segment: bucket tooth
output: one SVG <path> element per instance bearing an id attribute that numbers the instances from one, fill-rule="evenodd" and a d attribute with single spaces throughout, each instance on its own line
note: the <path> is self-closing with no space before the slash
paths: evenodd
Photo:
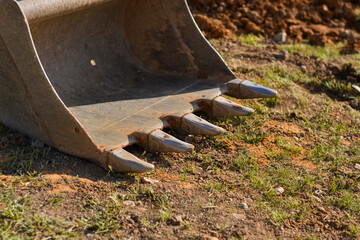
<path id="1" fill-rule="evenodd" d="M 242 106 L 234 102 L 220 96 L 213 99 L 209 102 L 206 104 L 211 106 L 210 107 L 206 107 L 201 109 L 205 111 L 210 110 L 211 116 L 216 117 L 222 117 L 229 116 L 227 117 L 236 116 L 248 116 L 254 113 L 254 110 L 250 108 Z"/>
<path id="2" fill-rule="evenodd" d="M 172 128 L 176 128 L 177 129 L 182 133 L 186 134 L 201 135 L 218 135 L 225 132 L 226 131 L 222 128 L 210 123 L 207 121 L 199 117 L 194 114 L 190 113 L 185 115 L 181 117 L 170 117 L 170 118 L 169 122 Z"/>
<path id="3" fill-rule="evenodd" d="M 131 172 L 142 173 L 150 171 L 154 169 L 154 165 L 153 165 L 142 160 L 141 160 L 135 156 L 123 149 L 119 149 L 112 151 L 109 155 L 107 167 L 111 168 L 114 172 Z"/>
<path id="4" fill-rule="evenodd" d="M 212 116 L 216 117 L 229 116 L 248 116 L 254 113 L 254 110 L 250 108 L 242 106 L 234 102 L 229 100 L 222 97 L 218 97 L 213 100 L 212 105 Z"/>
<path id="5" fill-rule="evenodd" d="M 139 143 L 140 144 L 147 148 L 148 151 L 153 152 L 176 152 L 180 153 L 185 152 L 191 152 L 194 148 L 194 146 L 178 139 L 160 130 L 156 130 L 147 134 L 137 134 L 137 138 Z"/>
<path id="6" fill-rule="evenodd" d="M 226 86 L 227 87 L 226 94 L 241 99 L 263 98 L 271 98 L 276 96 L 277 95 L 277 91 L 273 90 L 252 82 L 248 80 L 235 79 L 227 83 Z"/>

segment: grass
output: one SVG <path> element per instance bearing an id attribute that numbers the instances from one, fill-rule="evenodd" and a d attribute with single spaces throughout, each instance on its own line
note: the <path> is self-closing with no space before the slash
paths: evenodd
<path id="1" fill-rule="evenodd" d="M 319 46 L 315 46 L 305 43 L 301 43 L 303 44 L 289 45 L 280 45 L 280 49 L 288 51 L 290 54 L 294 54 L 295 52 L 299 53 L 304 56 L 311 56 L 313 55 L 321 59 L 326 60 L 334 59 L 339 58 L 341 57 L 340 53 L 340 49 L 344 46 L 344 43 L 340 43 L 333 46 L 332 45 L 328 45 L 324 47 Z"/>
<path id="2" fill-rule="evenodd" d="M 260 43 L 263 39 L 264 41 L 264 37 L 260 35 L 248 34 L 246 35 L 240 35 L 238 38 L 239 41 L 245 45 L 250 46 L 259 46 L 262 44 Z"/>
<path id="3" fill-rule="evenodd" d="M 64 221 L 59 219 L 46 217 L 42 215 L 34 214 L 34 210 L 31 206 L 31 201 L 29 196 L 20 197 L 16 197 L 14 191 L 14 185 L 8 186 L 3 182 L 0 182 L 1 187 L 0 196 L 0 239 L 33 239 L 34 237 L 45 236 L 56 236 L 60 238 L 68 238 L 77 236 L 79 233 L 73 230 L 77 227 L 77 223 Z"/>
<path id="4" fill-rule="evenodd" d="M 46 160 L 53 157 L 52 149 L 36 149 L 29 146 L 24 147 L 15 143 L 8 144 L 1 153 L 0 170 L 13 180 L 0 180 L 0 239 L 66 238 L 80 238 L 87 234 L 93 234 L 102 239 L 118 238 L 137 233 L 144 237 L 160 238 L 174 234 L 184 238 L 202 239 L 205 232 L 209 232 L 221 238 L 241 237 L 241 231 L 230 223 L 223 222 L 219 216 L 229 219 L 224 213 L 248 213 L 238 207 L 243 200 L 239 196 L 251 196 L 250 214 L 258 213 L 278 231 L 294 222 L 303 229 L 302 238 L 319 238 L 314 228 L 324 212 L 335 219 L 326 231 L 342 234 L 356 239 L 360 233 L 360 189 L 359 176 L 353 165 L 360 162 L 359 132 L 360 114 L 336 97 L 349 91 L 346 82 L 320 78 L 316 75 L 309 75 L 286 65 L 268 64 L 246 68 L 237 65 L 231 67 L 256 77 L 257 82 L 279 90 L 279 97 L 261 100 L 245 100 L 240 103 L 256 109 L 256 113 L 248 118 L 237 117 L 216 119 L 204 118 L 227 129 L 227 134 L 210 137 L 194 137 L 196 152 L 189 154 L 164 154 L 151 160 L 169 163 L 146 176 L 161 179 L 159 184 L 145 184 L 140 181 L 142 175 L 118 175 L 107 173 L 92 183 L 84 183 L 77 177 L 65 183 L 81 191 L 74 196 L 65 194 L 49 195 L 52 185 L 43 178 Z M 335 58 L 346 63 L 359 56 L 345 57 L 339 55 L 340 45 L 324 48 L 300 44 L 280 46 L 292 53 L 296 51 L 304 55 L 313 54 L 322 59 L 329 61 Z M 240 38 L 244 45 L 262 47 L 258 37 L 251 35 Z M 66 214 L 65 210 L 71 205 L 76 213 L 60 219 L 44 214 L 46 212 Z M 10 132 L 0 125 L 0 136 L 7 136 Z M 124 201 L 132 201 L 136 207 L 124 206 Z M 181 223 L 174 220 L 177 215 L 182 215 L 184 219 Z M 284 193 L 277 192 L 277 187 L 283 187 Z"/>

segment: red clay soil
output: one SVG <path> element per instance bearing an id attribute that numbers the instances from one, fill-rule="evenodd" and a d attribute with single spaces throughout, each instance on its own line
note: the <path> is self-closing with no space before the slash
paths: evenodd
<path id="1" fill-rule="evenodd" d="M 360 0 L 356 0 L 351 2 L 347 2 L 340 0 L 280 0 L 276 1 L 257 0 L 189 0 L 190 6 L 194 14 L 196 21 L 207 38 L 221 38 L 234 35 L 246 34 L 250 33 L 263 35 L 273 38 L 277 33 L 286 32 L 290 39 L 299 42 L 308 39 L 311 44 L 324 45 L 346 40 L 353 42 L 354 47 L 359 47 L 359 42 L 355 40 L 359 37 L 360 23 L 359 10 Z M 352 49 L 346 49 L 348 53 Z"/>

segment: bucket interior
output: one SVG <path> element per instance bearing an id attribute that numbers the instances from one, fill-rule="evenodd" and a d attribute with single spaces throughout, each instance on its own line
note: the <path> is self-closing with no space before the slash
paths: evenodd
<path id="1" fill-rule="evenodd" d="M 106 2 L 91 8 L 37 22 L 31 23 L 30 27 L 36 49 L 47 76 L 58 95 L 71 112 L 85 128 L 96 144 L 105 146 L 126 145 L 129 141 L 128 136 L 139 129 L 148 130 L 162 126 L 159 117 L 176 112 L 189 112 L 193 110 L 190 102 L 207 94 L 218 94 L 218 87 L 225 82 L 215 79 L 199 79 L 199 71 L 193 51 L 186 46 L 181 38 L 181 33 L 170 19 L 161 1 L 127 0 Z"/>

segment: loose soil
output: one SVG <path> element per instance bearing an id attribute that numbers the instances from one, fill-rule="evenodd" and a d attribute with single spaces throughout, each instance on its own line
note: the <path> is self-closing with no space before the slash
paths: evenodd
<path id="1" fill-rule="evenodd" d="M 29 196 L 31 204 L 31 214 L 38 214 L 71 222 L 95 221 L 111 225 L 115 220 L 122 225 L 105 234 L 96 232 L 98 225 L 85 228 L 75 227 L 81 233 L 75 238 L 82 239 L 229 239 L 237 238 L 250 239 L 297 239 L 309 237 L 324 239 L 355 239 L 348 230 L 355 220 L 348 220 L 345 210 L 315 201 L 306 193 L 300 194 L 294 196 L 300 204 L 305 205 L 311 202 L 310 215 L 304 215 L 302 219 L 290 218 L 282 222 L 274 222 L 265 206 L 264 198 L 268 190 L 260 190 L 247 184 L 243 175 L 231 167 L 231 161 L 239 155 L 239 149 L 246 149 L 259 168 L 266 168 L 275 161 L 267 153 L 279 154 L 281 150 L 277 142 L 280 138 L 294 146 L 297 153 L 290 157 L 288 164 L 299 171 L 314 174 L 322 172 L 323 165 L 312 160 L 311 153 L 315 145 L 323 140 L 303 124 L 303 116 L 315 116 L 325 108 L 325 104 L 311 104 L 312 98 L 301 114 L 295 110 L 299 101 L 279 88 L 281 104 L 266 108 L 271 112 L 268 119 L 261 119 L 264 114 L 260 113 L 247 121 L 263 121 L 258 126 L 244 131 L 241 118 L 233 122 L 221 121 L 217 123 L 227 129 L 232 138 L 225 135 L 218 138 L 204 137 L 193 137 L 192 141 L 196 148 L 195 153 L 183 154 L 166 154 L 156 155 L 147 153 L 142 156 L 143 150 L 137 147 L 132 147 L 128 150 L 156 165 L 156 170 L 145 176 L 158 181 L 151 184 L 140 181 L 145 175 L 114 175 L 87 161 L 62 154 L 52 149 L 31 147 L 31 140 L 8 130 L 0 136 L 0 154 L 2 163 L 0 179 L 3 187 L 13 185 L 13 191 L 16 197 Z M 339 81 L 349 81 L 358 85 L 360 76 L 350 67 L 343 67 L 343 63 L 336 60 L 325 61 L 295 53 L 284 59 L 277 58 L 279 46 L 271 44 L 261 47 L 245 46 L 238 42 L 230 40 L 214 42 L 216 47 L 226 58 L 235 60 L 230 65 L 239 77 L 250 77 L 258 82 L 264 77 L 263 66 L 270 63 L 300 72 L 300 66 L 306 66 L 307 75 L 319 77 L 323 79 L 332 78 Z M 335 122 L 342 122 L 350 125 L 360 123 L 355 120 L 351 109 L 343 98 L 343 94 L 325 91 L 319 86 L 298 83 L 298 89 L 317 101 L 325 98 L 333 105 L 327 117 Z M 133 201 L 135 206 L 123 205 L 120 212 L 108 219 L 102 215 L 91 218 L 97 213 L 108 213 L 108 204 L 114 204 L 110 199 L 115 195 L 124 197 L 126 201 Z M 235 133 L 245 136 L 252 133 L 263 133 L 263 137 L 259 142 L 250 143 L 241 138 L 235 138 Z M 359 133 L 352 133 L 342 140 L 344 145 L 359 144 Z M 160 209 L 167 209 L 172 216 L 161 222 Z M 41 173 L 35 177 L 17 174 L 25 171 Z M 249 101 L 255 106 L 263 104 L 256 101 Z M 354 176 L 360 173 L 353 170 L 348 170 Z M 54 198 L 60 199 L 58 204 L 52 204 Z M 319 191 L 323 188 L 317 185 L 314 190 Z M 249 208 L 242 208 L 245 202 Z"/>
<path id="2" fill-rule="evenodd" d="M 360 51 L 360 39 L 358 33 L 360 29 L 360 18 L 359 1 L 323 0 L 297 0 L 263 1 L 229 0 L 225 1 L 217 0 L 190 0 L 189 2 L 192 10 L 195 15 L 195 19 L 204 34 L 209 38 L 221 38 L 229 36 L 245 34 L 260 34 L 272 38 L 277 34 L 283 32 L 287 33 L 291 41 L 302 42 L 305 38 L 312 44 L 323 46 L 345 40 L 349 41 L 349 45 L 343 49 L 342 53 L 355 53 Z"/>

